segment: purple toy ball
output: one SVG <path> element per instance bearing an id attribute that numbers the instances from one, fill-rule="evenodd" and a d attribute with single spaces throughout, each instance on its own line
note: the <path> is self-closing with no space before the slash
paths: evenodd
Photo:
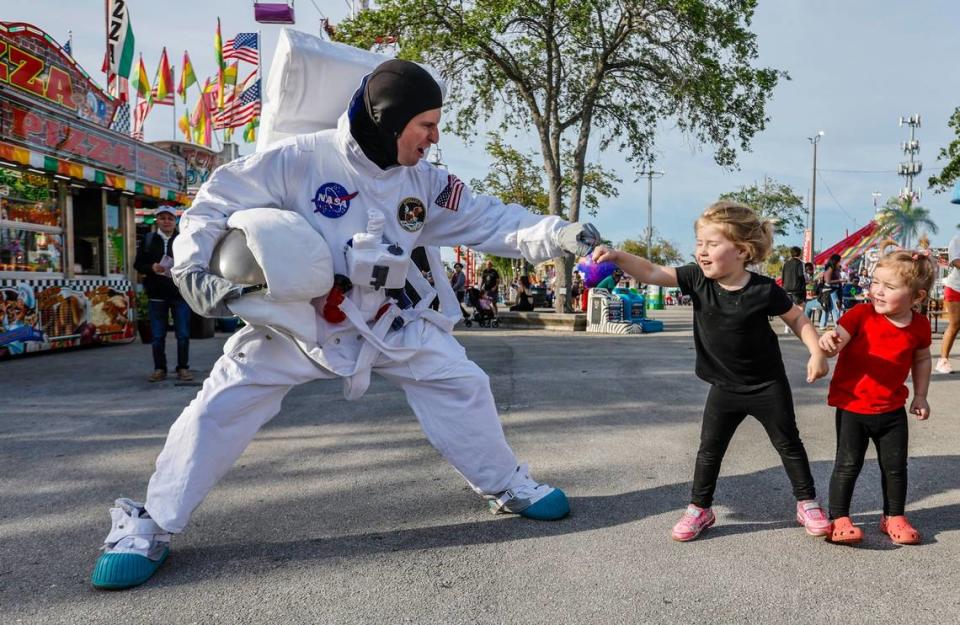
<path id="1" fill-rule="evenodd" d="M 599 263 L 594 263 L 592 257 L 588 256 L 582 258 L 576 268 L 583 276 L 583 280 L 585 288 L 593 288 L 606 277 L 610 276 L 617 267 L 615 263 L 607 261 Z"/>

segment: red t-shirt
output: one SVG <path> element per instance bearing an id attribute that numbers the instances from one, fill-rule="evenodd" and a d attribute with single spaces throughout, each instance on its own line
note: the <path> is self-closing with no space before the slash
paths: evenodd
<path id="1" fill-rule="evenodd" d="M 839 323 L 851 336 L 849 343 L 840 353 L 829 388 L 828 405 L 862 414 L 878 414 L 893 411 L 905 405 L 909 392 L 904 384 L 913 364 L 915 351 L 929 347 L 931 343 L 930 324 L 926 317 L 915 311 L 908 327 L 897 327 L 883 315 L 876 313 L 872 304 L 867 303 L 854 306 L 840 318 Z"/>

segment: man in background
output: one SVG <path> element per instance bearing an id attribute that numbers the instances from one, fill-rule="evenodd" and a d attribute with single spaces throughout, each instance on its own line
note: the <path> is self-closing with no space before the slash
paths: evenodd
<path id="1" fill-rule="evenodd" d="M 499 296 L 498 290 L 501 278 L 499 273 L 494 266 L 492 261 L 487 261 L 486 267 L 481 274 L 481 289 L 485 292 L 492 302 L 494 316 L 498 314 L 497 303 Z"/>
<path id="2" fill-rule="evenodd" d="M 804 268 L 804 264 L 800 258 L 802 251 L 800 247 L 794 246 L 790 248 L 790 257 L 784 264 L 782 270 L 782 285 L 793 303 L 803 308 L 805 304 L 806 296 L 806 277 Z M 784 333 L 788 334 L 791 330 L 785 326 Z"/>
<path id="3" fill-rule="evenodd" d="M 177 344 L 177 376 L 180 381 L 191 381 L 193 377 L 189 370 L 189 334 L 190 308 L 181 295 L 171 276 L 170 270 L 173 265 L 173 242 L 177 235 L 177 221 L 174 209 L 163 205 L 155 212 L 157 231 L 145 233 L 133 265 L 144 276 L 143 285 L 149 300 L 149 311 L 151 326 L 154 370 L 147 380 L 153 383 L 167 378 L 167 361 L 165 351 L 168 317 L 172 313 Z"/>

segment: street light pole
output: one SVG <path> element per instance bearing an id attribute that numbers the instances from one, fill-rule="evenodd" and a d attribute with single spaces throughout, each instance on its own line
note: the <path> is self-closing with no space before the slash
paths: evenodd
<path id="1" fill-rule="evenodd" d="M 652 225 L 652 217 L 653 213 L 652 206 L 652 181 L 654 177 L 664 176 L 666 172 L 649 169 L 640 172 L 639 176 L 646 176 L 648 179 L 648 209 L 647 214 L 646 245 L 645 255 L 648 259 L 651 254 L 653 226 Z"/>
<path id="2" fill-rule="evenodd" d="M 813 152 L 812 189 L 810 207 L 810 229 L 811 251 L 811 260 L 816 257 L 816 252 L 815 248 L 816 244 L 815 216 L 816 204 L 817 152 L 818 143 L 824 134 L 824 130 L 820 130 L 812 137 L 807 137 L 813 146 Z"/>

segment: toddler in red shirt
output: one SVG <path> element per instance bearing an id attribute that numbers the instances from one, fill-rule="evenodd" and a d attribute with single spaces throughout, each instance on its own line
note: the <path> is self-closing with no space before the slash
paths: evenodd
<path id="1" fill-rule="evenodd" d="M 879 529 L 898 544 L 918 544 L 921 536 L 904 515 L 907 481 L 908 422 L 905 406 L 909 394 L 905 382 L 912 370 L 914 394 L 909 410 L 918 420 L 926 420 L 931 412 L 926 398 L 931 374 L 931 334 L 929 321 L 916 310 L 929 293 L 934 279 L 932 265 L 926 255 L 909 251 L 897 251 L 883 257 L 876 266 L 869 292 L 871 303 L 857 305 L 840 318 L 836 329 L 825 333 L 820 339 L 820 346 L 830 357 L 840 354 L 829 389 L 828 404 L 836 408 L 837 454 L 830 485 L 829 506 L 833 527 L 827 538 L 830 542 L 850 544 L 860 542 L 864 532 L 850 520 L 849 509 L 855 483 L 861 469 L 870 439 L 877 449 L 883 492 L 883 510 Z"/>

